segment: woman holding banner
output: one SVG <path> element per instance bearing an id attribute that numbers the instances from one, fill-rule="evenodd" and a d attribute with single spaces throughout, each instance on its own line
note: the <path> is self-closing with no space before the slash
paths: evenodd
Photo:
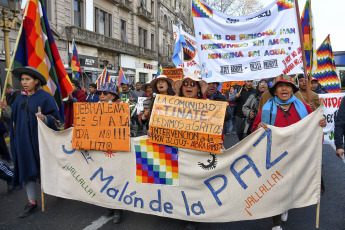
<path id="1" fill-rule="evenodd" d="M 155 94 L 169 95 L 173 96 L 174 94 L 173 87 L 172 89 L 173 80 L 164 75 L 159 75 L 157 78 L 152 80 L 150 84 L 153 90 L 153 96 L 152 94 L 150 105 L 148 109 L 144 109 L 144 112 L 142 113 L 138 116 L 138 120 L 140 125 L 145 125 L 149 123 L 150 116 L 154 103 L 155 98 Z"/>
<path id="2" fill-rule="evenodd" d="M 252 130 L 253 132 L 257 129 L 262 127 L 266 130 L 268 129 L 267 124 L 272 125 L 278 127 L 285 127 L 296 123 L 305 117 L 309 114 L 313 112 L 311 108 L 305 103 L 295 97 L 294 95 L 299 89 L 294 85 L 289 76 L 283 75 L 283 78 L 277 81 L 274 86 L 268 90 L 272 96 L 264 105 L 262 109 L 258 114 L 254 121 Z M 288 216 L 288 212 L 286 211 L 281 215 L 277 215 L 273 217 L 273 226 L 272 230 L 281 230 L 282 221 L 286 221 Z M 318 122 L 321 127 L 326 127 L 326 121 L 324 117 Z"/>
<path id="3" fill-rule="evenodd" d="M 205 99 L 205 95 L 208 87 L 208 84 L 203 80 L 202 80 L 197 76 L 194 74 L 190 73 L 186 75 L 180 80 L 175 81 L 173 85 L 173 88 L 177 96 L 189 98 L 200 99 Z M 194 222 L 188 222 L 185 229 L 188 230 L 196 230 L 198 227 L 198 223 Z"/>
<path id="4" fill-rule="evenodd" d="M 22 218 L 26 217 L 38 210 L 37 200 L 36 185 L 40 178 L 40 162 L 38 136 L 37 119 L 38 118 L 51 128 L 57 131 L 56 123 L 60 117 L 56 103 L 51 95 L 40 87 L 47 84 L 45 77 L 35 68 L 27 66 L 17 68 L 12 71 L 13 75 L 20 78 L 22 87 L 24 90 L 21 95 L 18 95 L 11 107 L 7 106 L 6 101 L 0 102 L 0 106 L 4 111 L 4 116 L 11 117 L 10 126 L 10 140 L 12 156 L 14 167 L 14 174 L 12 184 L 15 187 L 24 185 L 25 186 L 29 202 L 25 207 L 24 212 L 17 217 Z"/>

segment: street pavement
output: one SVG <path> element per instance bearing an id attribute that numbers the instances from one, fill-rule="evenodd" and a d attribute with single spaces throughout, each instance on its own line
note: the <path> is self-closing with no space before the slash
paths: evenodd
<path id="1" fill-rule="evenodd" d="M 0 181 L 0 229 L 12 230 L 41 229 L 46 229 L 53 230 L 58 229 L 75 230 L 82 229 L 91 230 L 95 229 L 108 230 L 112 230 L 116 229 L 123 230 L 171 230 L 184 229 L 186 222 L 181 220 L 166 218 L 127 211 L 124 212 L 124 221 L 120 224 L 113 224 L 110 217 L 107 217 L 107 209 L 81 202 L 52 196 L 45 194 L 45 212 L 39 211 L 29 217 L 22 219 L 16 218 L 22 211 L 27 201 L 25 190 L 14 191 L 8 195 L 7 190 L 7 186 L 4 181 Z M 326 191 L 321 199 L 320 220 L 320 230 L 345 230 L 345 163 L 336 157 L 334 149 L 328 145 L 323 145 L 323 166 L 322 173 L 324 178 Z M 315 229 L 316 217 L 316 205 L 298 209 L 289 210 L 288 221 L 283 224 L 283 230 L 304 230 Z M 224 223 L 201 223 L 197 226 L 199 230 L 259 230 L 263 229 L 267 230 L 272 228 L 272 222 L 271 218 L 266 218 L 258 220 Z M 227 135 L 225 141 L 226 148 L 232 146 L 238 142 L 236 135 Z M 39 198 L 39 205 L 41 205 L 41 198 Z"/>

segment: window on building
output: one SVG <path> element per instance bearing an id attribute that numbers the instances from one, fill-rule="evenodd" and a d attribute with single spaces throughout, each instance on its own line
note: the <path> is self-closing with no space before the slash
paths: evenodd
<path id="1" fill-rule="evenodd" d="M 112 37 L 112 15 L 104 11 L 97 8 L 95 8 L 95 32 L 108 36 Z"/>
<path id="2" fill-rule="evenodd" d="M 122 20 L 120 22 L 121 36 L 122 40 L 127 43 L 128 43 L 128 40 L 126 36 L 126 21 Z"/>
<path id="3" fill-rule="evenodd" d="M 139 82 L 143 84 L 145 84 L 147 81 L 147 73 L 139 73 Z"/>
<path id="4" fill-rule="evenodd" d="M 162 52 L 162 53 L 164 56 L 166 52 L 165 51 L 165 38 L 163 38 Z"/>
<path id="5" fill-rule="evenodd" d="M 144 29 L 140 27 L 138 27 L 139 43 L 139 47 L 143 47 L 147 48 L 147 30 Z"/>
<path id="6" fill-rule="evenodd" d="M 151 1 L 151 13 L 154 18 L 154 11 L 155 13 L 154 6 L 154 1 Z"/>
<path id="7" fill-rule="evenodd" d="M 143 10 L 147 10 L 146 5 L 146 0 L 139 0 L 140 2 L 141 7 L 145 9 Z"/>
<path id="8" fill-rule="evenodd" d="M 77 0 L 74 0 L 74 25 L 78 27 L 79 27 L 83 26 L 81 24 L 81 2 Z"/>
<path id="9" fill-rule="evenodd" d="M 151 50 L 155 51 L 153 50 L 155 50 L 155 45 L 154 34 L 151 34 Z"/>

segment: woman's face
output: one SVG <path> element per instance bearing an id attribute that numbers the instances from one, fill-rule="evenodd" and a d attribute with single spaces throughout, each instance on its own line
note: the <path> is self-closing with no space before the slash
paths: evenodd
<path id="1" fill-rule="evenodd" d="M 260 82 L 258 85 L 258 89 L 260 93 L 261 91 L 261 93 L 266 91 L 267 89 L 268 91 L 268 86 L 266 82 L 264 81 Z"/>
<path id="2" fill-rule="evenodd" d="M 279 83 L 276 88 L 275 91 L 275 95 L 281 100 L 285 101 L 290 99 L 293 94 L 293 90 L 292 86 L 288 83 Z"/>
<path id="3" fill-rule="evenodd" d="M 28 94 L 32 94 L 33 93 L 36 91 L 36 86 L 39 82 L 39 80 L 28 75 L 24 74 L 22 74 L 21 77 L 21 83 L 23 88 Z"/>
<path id="4" fill-rule="evenodd" d="M 115 97 L 114 95 L 108 92 L 102 91 L 96 93 L 100 96 L 99 97 L 100 102 L 104 103 L 108 103 L 108 102 L 113 100 Z"/>
<path id="5" fill-rule="evenodd" d="M 73 92 L 76 92 L 78 88 L 76 86 L 73 82 L 72 84 L 73 90 Z"/>
<path id="6" fill-rule="evenodd" d="M 233 94 L 234 92 L 234 87 L 230 87 L 230 94 Z"/>
<path id="7" fill-rule="evenodd" d="M 153 93 L 153 90 L 151 86 L 149 84 L 146 88 L 146 93 L 150 95 Z"/>
<path id="8" fill-rule="evenodd" d="M 157 89 L 160 94 L 167 94 L 168 90 L 168 82 L 165 80 L 158 80 L 156 84 Z"/>
<path id="9" fill-rule="evenodd" d="M 200 91 L 199 87 L 198 87 L 196 82 L 190 79 L 187 79 L 183 81 L 182 86 L 182 92 L 184 97 L 191 98 L 196 98 L 198 94 Z"/>

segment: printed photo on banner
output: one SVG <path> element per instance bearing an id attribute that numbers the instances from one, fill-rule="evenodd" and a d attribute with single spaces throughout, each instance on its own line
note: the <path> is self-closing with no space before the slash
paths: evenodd
<path id="1" fill-rule="evenodd" d="M 73 131 L 72 146 L 74 149 L 93 150 L 116 151 L 130 151 L 130 128 L 129 103 L 78 103 L 80 102 L 74 104 L 74 126 Z"/>
<path id="2" fill-rule="evenodd" d="M 150 121 L 150 129 L 151 133 L 150 140 L 151 142 L 166 145 L 198 150 L 215 153 L 220 153 L 222 142 L 222 132 L 227 102 L 204 100 L 194 100 L 189 98 L 161 95 L 157 95 L 154 105 Z"/>
<path id="3" fill-rule="evenodd" d="M 259 79 L 275 77 L 281 74 L 292 74 L 303 73 L 302 53 L 300 42 L 296 11 L 294 1 L 287 1 L 277 0 L 259 12 L 251 15 L 243 16 L 235 16 L 227 15 L 211 8 L 201 1 L 197 0 L 192 0 L 192 7 L 193 19 L 197 43 L 197 47 L 201 68 L 201 74 L 204 81 L 211 82 L 239 81 Z"/>
<path id="4" fill-rule="evenodd" d="M 201 76 L 201 68 L 199 62 L 199 58 L 197 50 L 196 38 L 183 30 L 182 26 L 178 27 L 178 26 L 173 25 L 173 33 L 175 45 L 176 47 L 176 42 L 179 42 L 176 37 L 183 36 L 184 36 L 185 43 L 180 46 L 183 49 L 179 51 L 179 56 L 182 62 L 182 64 L 175 66 L 178 68 L 182 68 L 184 73 L 185 74 L 189 73 L 193 73 L 197 75 L 197 76 Z"/>

